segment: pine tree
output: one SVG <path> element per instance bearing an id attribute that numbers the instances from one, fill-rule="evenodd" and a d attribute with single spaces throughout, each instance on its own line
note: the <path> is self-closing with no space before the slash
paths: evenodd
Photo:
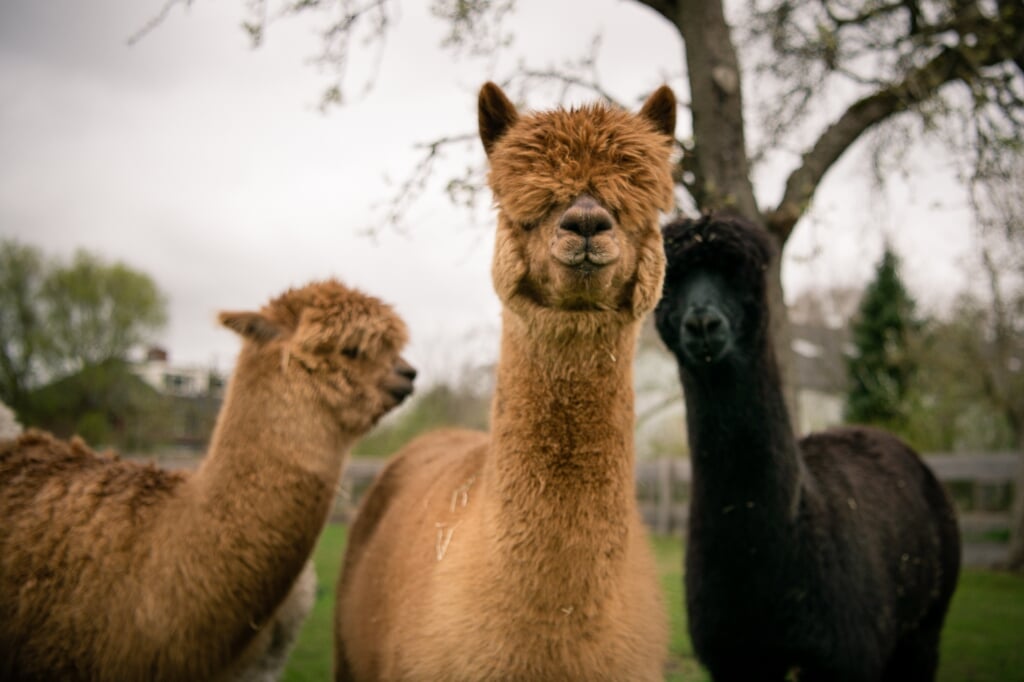
<path id="1" fill-rule="evenodd" d="M 910 390 L 917 366 L 909 345 L 912 334 L 922 326 L 915 316 L 915 303 L 902 282 L 899 271 L 899 257 L 887 246 L 877 266 L 874 279 L 867 287 L 851 330 L 855 353 L 847 362 L 849 385 L 846 408 L 846 419 L 850 422 L 876 425 L 898 430 L 905 421 L 909 410 Z"/>

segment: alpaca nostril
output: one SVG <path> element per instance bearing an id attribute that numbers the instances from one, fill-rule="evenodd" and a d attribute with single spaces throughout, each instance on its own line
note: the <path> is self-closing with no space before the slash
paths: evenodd
<path id="1" fill-rule="evenodd" d="M 610 216 L 603 208 L 591 211 L 575 211 L 571 210 L 564 215 L 559 225 L 562 229 L 586 237 L 590 237 L 598 233 L 612 229 L 612 224 Z"/>
<path id="2" fill-rule="evenodd" d="M 411 381 L 415 379 L 417 375 L 417 370 L 403 358 L 400 357 L 396 363 L 394 371 L 401 376 Z"/>
<path id="3" fill-rule="evenodd" d="M 600 232 L 610 230 L 613 226 L 611 214 L 592 197 L 585 194 L 579 196 L 565 212 L 559 222 L 559 228 L 586 237 L 592 236 Z"/>
<path id="4" fill-rule="evenodd" d="M 683 323 L 686 330 L 692 334 L 696 335 L 702 333 L 703 325 L 698 315 L 694 314 L 687 314 L 684 319 Z"/>
<path id="5" fill-rule="evenodd" d="M 724 325 L 724 320 L 721 314 L 717 311 L 713 309 L 701 308 L 703 309 L 691 310 L 685 316 L 683 322 L 685 328 L 691 335 L 706 337 L 713 335 L 721 330 Z"/>

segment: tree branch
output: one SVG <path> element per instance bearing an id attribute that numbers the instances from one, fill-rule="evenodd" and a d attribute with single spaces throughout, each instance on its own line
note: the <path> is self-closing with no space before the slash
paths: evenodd
<path id="1" fill-rule="evenodd" d="M 998 63 L 1003 58 L 997 46 L 979 46 L 973 50 L 965 48 L 945 48 L 925 65 L 912 71 L 899 83 L 863 98 L 851 105 L 838 120 L 828 127 L 803 157 L 802 164 L 791 173 L 787 181 L 783 197 L 777 208 L 766 217 L 769 228 L 783 243 L 789 236 L 796 223 L 804 213 L 817 187 L 826 173 L 839 158 L 865 131 L 896 113 L 905 110 L 928 99 L 944 85 L 955 80 L 966 80 L 978 67 Z"/>
<path id="2" fill-rule="evenodd" d="M 192 5 L 193 0 L 167 0 L 159 12 L 134 33 L 126 39 L 126 43 L 129 47 L 134 45 L 156 28 L 165 20 L 173 8 L 178 5 L 183 5 L 187 8 Z"/>
<path id="3" fill-rule="evenodd" d="M 415 148 L 424 152 L 408 176 L 399 184 L 397 189 L 390 199 L 379 204 L 386 207 L 383 223 L 400 232 L 402 221 L 409 209 L 425 191 L 432 177 L 435 163 L 444 157 L 444 150 L 456 144 L 473 142 L 478 137 L 476 132 L 443 136 L 424 143 L 416 144 Z M 446 191 L 454 204 L 459 195 L 475 195 L 477 188 L 464 177 L 451 180 L 446 187 Z M 378 228 L 370 226 L 364 232 L 370 235 L 375 234 Z M 472 201 L 471 197 L 460 202 L 466 204 Z M 466 175 L 474 175 L 471 168 Z"/>
<path id="4" fill-rule="evenodd" d="M 637 0 L 639 4 L 646 6 L 654 11 L 675 25 L 678 9 L 676 0 Z"/>
<path id="5" fill-rule="evenodd" d="M 625 104 L 619 101 L 595 79 L 590 79 L 549 69 L 541 70 L 523 69 L 517 75 L 525 80 L 532 79 L 558 82 L 567 88 L 575 86 L 590 91 L 605 101 L 621 108 L 627 108 Z"/>

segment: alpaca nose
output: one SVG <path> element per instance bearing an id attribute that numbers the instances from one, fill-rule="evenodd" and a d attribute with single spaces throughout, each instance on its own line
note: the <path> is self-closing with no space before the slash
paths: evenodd
<path id="1" fill-rule="evenodd" d="M 689 310 L 684 317 L 683 324 L 687 332 L 693 336 L 704 338 L 710 338 L 723 329 L 725 321 L 724 316 L 714 308 L 701 307 Z"/>
<path id="2" fill-rule="evenodd" d="M 600 232 L 610 230 L 613 224 L 611 214 L 592 197 L 584 193 L 578 197 L 562 216 L 559 223 L 561 229 L 586 237 L 590 237 Z"/>
<path id="3" fill-rule="evenodd" d="M 399 357 L 395 366 L 394 371 L 403 377 L 411 381 L 415 379 L 417 375 L 417 370 L 403 358 Z"/>
<path id="4" fill-rule="evenodd" d="M 389 393 L 397 405 L 414 392 L 414 380 L 417 374 L 417 370 L 403 358 L 399 357 L 395 364 L 391 373 L 385 381 L 383 387 Z"/>

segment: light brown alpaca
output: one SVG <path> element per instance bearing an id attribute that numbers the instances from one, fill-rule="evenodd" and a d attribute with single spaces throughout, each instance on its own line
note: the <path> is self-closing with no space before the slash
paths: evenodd
<path id="1" fill-rule="evenodd" d="M 286 292 L 257 312 L 221 313 L 221 322 L 243 336 L 243 344 L 207 456 L 196 473 L 168 472 L 98 455 L 77 440 L 67 443 L 35 431 L 0 446 L 0 680 L 83 680 L 122 682 L 138 680 L 202 680 L 244 674 L 260 656 L 274 653 L 275 628 L 295 628 L 294 606 L 308 600 L 308 575 L 296 585 L 329 512 L 349 446 L 410 392 L 415 371 L 398 356 L 408 332 L 390 306 L 332 280 Z"/>
<path id="2" fill-rule="evenodd" d="M 503 307 L 502 341 L 490 435 L 457 429 L 430 434 L 411 443 L 396 455 L 368 493 L 350 532 L 336 607 L 336 677 L 340 680 L 588 680 L 661 680 L 668 637 L 661 596 L 646 533 L 635 504 L 632 365 L 639 322 L 658 300 L 665 267 L 657 211 L 671 208 L 673 187 L 669 161 L 676 103 L 668 87 L 654 92 L 637 115 L 602 106 L 521 115 L 496 85 L 486 84 L 479 97 L 480 134 L 491 164 L 489 182 L 500 210 L 492 276 Z"/>

